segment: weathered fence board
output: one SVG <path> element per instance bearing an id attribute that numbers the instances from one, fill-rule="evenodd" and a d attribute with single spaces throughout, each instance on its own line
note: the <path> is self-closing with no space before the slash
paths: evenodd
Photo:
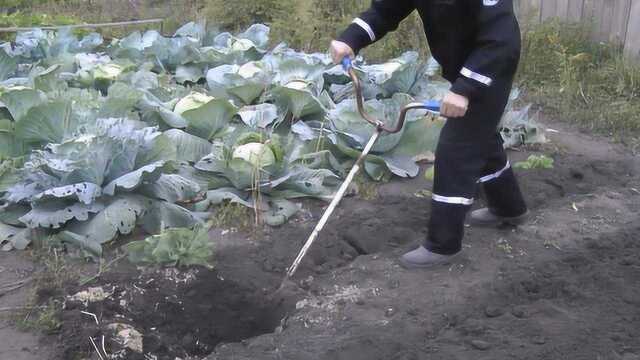
<path id="1" fill-rule="evenodd" d="M 523 21 L 531 21 L 536 22 L 540 21 L 540 17 L 542 0 L 520 0 L 522 1 L 517 1 L 518 5 L 519 14 Z"/>
<path id="2" fill-rule="evenodd" d="M 543 21 L 557 16 L 558 12 L 557 8 L 558 2 L 556 1 L 543 1 L 541 5 L 541 17 Z"/>
<path id="3" fill-rule="evenodd" d="M 640 59 L 640 0 L 515 0 L 515 7 L 522 22 L 539 22 L 554 18 L 572 22 L 590 22 L 593 26 L 592 36 L 595 41 L 603 41 L 610 42 L 624 47 L 626 53 L 630 56 Z"/>
<path id="4" fill-rule="evenodd" d="M 630 16 L 631 0 L 622 0 L 616 2 L 614 13 L 614 17 L 612 30 L 610 40 L 620 44 L 624 44 L 626 40 L 627 30 L 630 20 Z"/>
<path id="5" fill-rule="evenodd" d="M 556 16 L 561 18 L 565 18 L 565 20 L 568 16 L 568 14 L 569 0 L 557 0 L 556 11 Z"/>
<path id="6" fill-rule="evenodd" d="M 583 13 L 584 0 L 570 0 L 569 5 L 567 18 L 566 19 L 570 21 L 579 21 L 582 19 Z"/>
<path id="7" fill-rule="evenodd" d="M 640 0 L 633 0 L 630 8 L 628 25 L 625 46 L 625 53 L 629 56 L 640 60 Z"/>

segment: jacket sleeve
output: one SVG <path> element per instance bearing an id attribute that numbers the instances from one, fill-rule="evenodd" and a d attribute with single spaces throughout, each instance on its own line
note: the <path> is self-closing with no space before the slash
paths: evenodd
<path id="1" fill-rule="evenodd" d="M 353 49 L 356 54 L 363 48 L 375 42 L 385 36 L 388 32 L 396 30 L 402 20 L 406 18 L 415 8 L 413 0 L 373 0 L 370 8 L 354 20 L 337 39 L 347 44 Z"/>
<path id="2" fill-rule="evenodd" d="M 451 91 L 469 98 L 474 98 L 483 90 L 489 88 L 494 84 L 496 79 L 511 79 L 516 71 L 520 57 L 521 43 L 519 26 L 514 13 L 512 0 L 474 0 L 478 6 L 476 22 L 477 34 L 474 47 L 461 70 L 460 75 L 452 86 Z"/>

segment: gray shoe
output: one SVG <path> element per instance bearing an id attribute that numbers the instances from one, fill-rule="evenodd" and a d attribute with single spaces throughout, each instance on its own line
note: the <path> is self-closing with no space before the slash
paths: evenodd
<path id="1" fill-rule="evenodd" d="M 442 255 L 431 252 L 421 245 L 420 247 L 403 255 L 400 259 L 400 263 L 405 269 L 426 268 L 449 264 L 456 255 Z"/>
<path id="2" fill-rule="evenodd" d="M 473 226 L 488 227 L 497 227 L 503 225 L 510 225 L 515 226 L 524 224 L 527 220 L 529 215 L 528 211 L 521 215 L 514 217 L 504 217 L 493 214 L 487 207 L 482 209 L 476 210 L 471 213 L 469 219 L 469 224 Z"/>

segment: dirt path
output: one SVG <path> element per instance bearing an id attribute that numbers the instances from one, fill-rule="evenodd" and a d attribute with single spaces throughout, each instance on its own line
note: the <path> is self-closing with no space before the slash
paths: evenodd
<path id="1" fill-rule="evenodd" d="M 640 161 L 618 146 L 551 124 L 560 133 L 549 133 L 553 142 L 541 151 L 555 158 L 554 170 L 518 171 L 534 216 L 530 223 L 521 227 L 495 230 L 468 228 L 462 258 L 452 266 L 429 271 L 405 271 L 397 265 L 396 258 L 419 242 L 426 232 L 429 200 L 419 196 L 427 187 L 421 178 L 382 185 L 376 199 L 368 201 L 350 197 L 343 203 L 296 276 L 301 288 L 290 290 L 283 302 L 271 302 L 266 295 L 278 285 L 283 273 L 323 211 L 316 202 L 308 202 L 302 215 L 290 224 L 255 237 L 219 230 L 211 233 L 217 247 L 217 271 L 198 269 L 180 273 L 162 269 L 140 271 L 123 263 L 98 282 L 113 295 L 107 300 L 87 306 L 71 303 L 64 313 L 62 335 L 58 338 L 66 351 L 60 358 L 70 359 L 79 352 L 94 352 L 86 338 L 108 335 L 107 324 L 118 322 L 130 324 L 144 335 L 144 350 L 162 360 L 179 358 L 234 359 L 347 359 L 351 360 L 468 359 L 640 359 L 640 247 L 638 214 L 640 210 Z M 25 339 L 28 348 L 37 346 L 34 338 L 3 327 L 0 331 L 3 339 L 17 339 L 0 344 L 0 359 L 49 359 L 40 354 L 28 357 L 14 345 Z M 0 258 L 0 265 L 11 269 L 14 253 Z M 107 348 L 111 354 L 122 348 L 107 336 Z M 524 160 L 531 152 L 512 152 L 512 161 Z M 81 309 L 98 315 L 99 325 L 80 313 Z M 124 351 L 125 359 L 144 359 L 143 355 Z"/>

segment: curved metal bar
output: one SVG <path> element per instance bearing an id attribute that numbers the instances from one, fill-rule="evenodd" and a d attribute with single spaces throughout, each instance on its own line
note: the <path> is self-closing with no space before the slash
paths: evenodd
<path id="1" fill-rule="evenodd" d="M 424 103 L 420 103 L 416 102 L 417 103 L 411 103 L 402 108 L 399 117 L 396 130 L 395 132 L 397 132 L 401 131 L 402 127 L 403 127 L 406 120 L 406 117 L 409 111 L 414 110 L 423 109 L 427 109 L 427 107 Z"/>
<path id="2" fill-rule="evenodd" d="M 364 99 L 362 93 L 362 88 L 361 83 L 352 65 L 347 71 L 354 85 L 354 89 L 356 96 L 357 108 L 360 115 L 368 122 L 373 125 L 380 130 L 384 131 L 388 131 L 385 127 L 383 122 L 373 117 L 366 113 L 364 109 Z"/>
<path id="3" fill-rule="evenodd" d="M 407 114 L 410 110 L 425 109 L 432 111 L 431 106 L 433 104 L 419 103 L 411 103 L 405 106 L 401 111 L 395 127 L 388 127 L 381 121 L 368 114 L 364 109 L 364 99 L 362 93 L 362 88 L 361 83 L 350 61 L 346 62 L 343 62 L 343 66 L 350 77 L 354 85 L 354 89 L 356 97 L 357 108 L 360 115 L 368 122 L 376 127 L 378 131 L 382 132 L 383 131 L 391 134 L 400 132 L 404 126 Z"/>

